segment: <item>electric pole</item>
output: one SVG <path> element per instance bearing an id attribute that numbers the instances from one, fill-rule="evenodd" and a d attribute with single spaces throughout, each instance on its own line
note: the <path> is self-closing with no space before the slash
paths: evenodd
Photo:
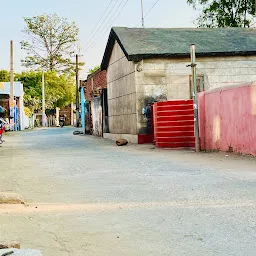
<path id="1" fill-rule="evenodd" d="M 10 100 L 9 98 L 10 114 L 11 119 L 10 122 L 11 130 L 14 130 L 15 132 L 15 122 L 14 118 L 15 114 L 15 110 L 14 93 L 14 57 L 13 46 L 13 42 L 11 39 L 10 44 Z"/>
<path id="2" fill-rule="evenodd" d="M 199 128 L 198 109 L 198 104 L 197 89 L 197 85 L 196 66 L 196 49 L 194 44 L 193 44 L 190 46 L 191 62 L 192 80 L 193 90 L 194 116 L 195 134 L 195 148 L 196 152 L 199 152 L 200 150 L 200 145 L 199 132 Z"/>
<path id="3" fill-rule="evenodd" d="M 144 29 L 144 11 L 143 0 L 141 0 L 141 7 L 142 21 L 142 26 Z"/>
<path id="4" fill-rule="evenodd" d="M 78 65 L 79 63 L 78 54 L 76 54 L 76 127 L 79 127 L 79 108 L 80 110 L 79 103 L 79 70 Z"/>
<path id="5" fill-rule="evenodd" d="M 42 71 L 42 126 L 44 127 L 46 126 L 46 122 L 45 107 L 45 82 L 44 71 Z"/>

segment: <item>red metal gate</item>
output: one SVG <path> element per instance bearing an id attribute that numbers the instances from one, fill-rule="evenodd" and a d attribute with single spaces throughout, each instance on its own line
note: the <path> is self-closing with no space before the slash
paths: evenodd
<path id="1" fill-rule="evenodd" d="M 194 119 L 193 100 L 171 100 L 173 101 L 159 102 L 154 104 L 154 135 L 155 143 L 157 147 L 166 148 L 195 148 L 194 123 Z"/>

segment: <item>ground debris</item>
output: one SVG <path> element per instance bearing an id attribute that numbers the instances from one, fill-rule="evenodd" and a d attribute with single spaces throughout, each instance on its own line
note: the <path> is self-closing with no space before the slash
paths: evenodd
<path id="1" fill-rule="evenodd" d="M 75 131 L 74 130 L 73 135 L 80 135 L 84 133 L 81 131 Z"/>
<path id="2" fill-rule="evenodd" d="M 116 144 L 119 146 L 123 146 L 128 144 L 128 141 L 124 139 L 120 139 L 116 141 Z"/>
<path id="3" fill-rule="evenodd" d="M 4 253 L 0 256 L 5 256 L 9 255 L 14 254 L 14 251 L 10 251 L 5 253 Z"/>
<path id="4" fill-rule="evenodd" d="M 0 192 L 0 204 L 25 204 L 25 202 L 23 198 L 19 195 L 15 193 L 4 192 Z"/>
<path id="5" fill-rule="evenodd" d="M 2 243 L 0 243 L 0 249 L 4 249 L 13 248 L 20 249 L 20 244 L 15 242 L 15 243 L 6 244 Z"/>

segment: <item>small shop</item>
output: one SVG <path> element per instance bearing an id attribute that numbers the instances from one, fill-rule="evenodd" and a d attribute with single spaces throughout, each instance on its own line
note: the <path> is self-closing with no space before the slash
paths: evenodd
<path id="1" fill-rule="evenodd" d="M 14 85 L 14 97 L 13 108 L 11 108 L 10 95 L 10 83 L 8 82 L 1 82 L 0 85 L 0 106 L 5 109 L 7 113 L 5 117 L 5 121 L 8 123 L 7 128 L 7 130 L 17 131 L 22 130 L 24 130 L 26 125 L 25 123 L 26 117 L 24 112 L 23 97 L 24 92 L 23 91 L 23 85 L 19 82 L 15 82 Z"/>

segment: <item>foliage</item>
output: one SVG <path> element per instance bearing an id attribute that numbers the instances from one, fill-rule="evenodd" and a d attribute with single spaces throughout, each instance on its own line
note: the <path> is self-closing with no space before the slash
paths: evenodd
<path id="1" fill-rule="evenodd" d="M 29 18 L 30 17 L 25 17 L 24 19 L 26 26 L 23 32 L 27 38 L 21 42 L 21 46 L 27 53 L 27 57 L 22 62 L 24 66 L 35 70 L 39 68 L 48 71 L 55 71 L 59 73 L 64 73 L 68 72 L 74 73 L 75 67 L 75 63 L 71 60 L 73 59 L 78 40 L 78 36 L 79 30 L 75 22 L 70 22 L 65 18 L 58 17 L 56 14 L 51 15 L 42 15 Z M 83 63 L 79 64 L 83 66 Z"/>
<path id="2" fill-rule="evenodd" d="M 255 14 L 255 6 L 256 8 L 255 0 L 187 0 L 188 3 L 192 5 L 196 9 L 199 5 L 201 12 L 201 14 L 198 19 L 198 23 L 199 27 L 249 27 L 253 25 Z"/>
<path id="3" fill-rule="evenodd" d="M 99 65 L 97 66 L 96 66 L 88 71 L 90 72 L 88 73 L 92 74 L 101 68 L 101 66 Z"/>
<path id="4" fill-rule="evenodd" d="M 75 97 L 75 83 L 73 78 L 69 75 L 59 75 L 55 72 L 49 71 L 45 73 L 45 95 L 46 109 L 52 109 L 58 107 L 63 107 L 69 104 L 74 101 Z M 25 72 L 20 74 L 16 75 L 16 79 L 23 83 L 24 89 L 24 106 L 28 108 L 33 112 L 37 112 L 41 110 L 42 104 L 42 73 L 33 71 Z"/>
<path id="5" fill-rule="evenodd" d="M 24 111 L 26 116 L 31 117 L 34 112 L 33 111 L 33 110 L 27 107 L 24 107 Z"/>
<path id="6" fill-rule="evenodd" d="M 9 82 L 10 80 L 10 75 L 9 71 L 5 70 L 0 70 L 0 82 Z"/>
<path id="7" fill-rule="evenodd" d="M 45 92 L 46 104 L 46 108 L 50 109 L 58 107 L 62 108 L 62 107 L 66 106 L 75 100 L 75 83 L 74 78 L 68 75 L 62 75 L 58 76 L 56 72 L 47 72 L 45 75 Z"/>
<path id="8" fill-rule="evenodd" d="M 10 82 L 10 72 L 7 70 L 0 70 L 0 82 Z M 14 73 L 14 81 L 17 81 L 17 74 Z"/>

